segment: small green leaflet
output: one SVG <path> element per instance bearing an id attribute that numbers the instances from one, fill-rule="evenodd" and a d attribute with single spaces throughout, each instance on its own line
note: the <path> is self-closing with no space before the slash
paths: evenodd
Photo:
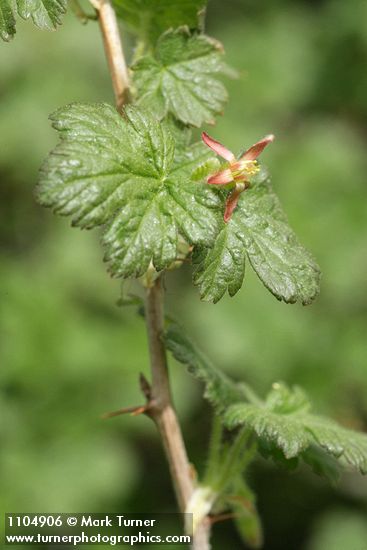
<path id="1" fill-rule="evenodd" d="M 136 88 L 137 104 L 151 108 L 159 118 L 163 118 L 168 112 L 184 123 L 199 127 L 204 123 L 214 123 L 216 115 L 222 112 L 227 98 L 227 93 L 222 83 L 211 75 L 223 71 L 223 65 L 222 60 L 223 50 L 220 43 L 204 35 L 190 35 L 186 29 L 165 32 L 158 41 L 153 55 L 144 56 L 132 66 L 134 87 Z"/>
<path id="2" fill-rule="evenodd" d="M 129 26 L 131 30 L 138 34 L 143 41 L 149 42 L 154 44 L 158 37 L 165 31 L 170 28 L 176 28 L 180 26 L 185 25 L 192 29 L 196 29 L 200 27 L 200 13 L 202 13 L 207 2 L 206 0 L 113 0 L 114 5 L 118 16 Z"/>
<path id="3" fill-rule="evenodd" d="M 177 258 L 180 234 L 191 244 L 214 241 L 220 222 L 221 199 L 217 192 L 202 184 L 190 181 L 189 176 L 197 165 L 207 160 L 208 153 L 205 147 L 200 143 L 185 147 L 174 141 L 171 133 L 165 123 L 160 123 L 150 114 L 132 106 L 126 108 L 123 118 L 112 106 L 105 104 L 73 104 L 59 110 L 51 116 L 54 128 L 59 131 L 61 141 L 43 165 L 38 192 L 39 201 L 61 215 L 72 215 L 73 225 L 88 229 L 101 225 L 106 225 L 102 241 L 106 251 L 105 257 L 112 275 L 126 277 L 143 275 L 152 261 L 157 271 L 166 268 Z"/>
<path id="4" fill-rule="evenodd" d="M 309 412 L 310 405 L 300 389 L 291 390 L 281 384 L 274 384 L 273 388 L 262 406 L 245 403 L 234 404 L 228 408 L 223 417 L 224 425 L 231 429 L 244 425 L 251 428 L 258 437 L 273 444 L 282 451 L 286 459 L 291 459 L 300 455 L 312 446 L 316 446 L 340 461 L 344 465 L 348 464 L 363 473 L 367 473 L 367 436 L 342 427 L 333 421 L 323 417 L 314 415 Z"/>
<path id="5" fill-rule="evenodd" d="M 231 297 L 240 289 L 244 275 L 246 256 L 255 272 L 263 283 L 277 299 L 290 303 L 298 301 L 305 305 L 312 303 L 319 291 L 320 270 L 310 254 L 302 246 L 288 223 L 279 201 L 272 188 L 268 179 L 256 183 L 242 194 L 238 205 L 230 221 L 222 227 L 212 247 L 198 247 L 193 257 L 194 266 L 193 281 L 199 288 L 201 299 L 216 302 L 228 291 Z"/>
<path id="6" fill-rule="evenodd" d="M 178 361 L 187 366 L 190 373 L 206 385 L 204 396 L 213 406 L 226 428 L 231 429 L 243 426 L 251 429 L 258 439 L 260 448 L 267 449 L 267 456 L 273 456 L 277 461 L 280 454 L 291 462 L 299 458 L 311 465 L 315 472 L 326 476 L 335 481 L 337 477 L 337 470 L 329 460 L 337 458 L 342 466 L 351 465 L 362 473 L 367 473 L 367 435 L 340 426 L 332 420 L 310 413 L 311 405 L 307 397 L 300 388 L 289 389 L 285 384 L 276 383 L 264 402 L 246 384 L 236 383 L 223 373 L 219 371 L 202 355 L 184 334 L 181 328 L 170 322 L 163 338 L 167 347 Z"/>
<path id="7" fill-rule="evenodd" d="M 14 35 L 16 31 L 16 26 L 15 15 L 17 14 L 25 20 L 31 19 L 36 26 L 42 29 L 50 30 L 54 30 L 57 26 L 61 24 L 61 17 L 66 12 L 67 0 L 17 0 L 13 2 L 10 0 L 0 0 L 0 36 L 5 41 L 9 41 Z"/>

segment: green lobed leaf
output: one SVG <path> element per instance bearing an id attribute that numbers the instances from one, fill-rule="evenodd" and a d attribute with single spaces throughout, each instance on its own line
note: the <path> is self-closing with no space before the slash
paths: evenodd
<path id="1" fill-rule="evenodd" d="M 267 460 L 271 460 L 280 468 L 289 471 L 289 472 L 294 471 L 299 467 L 300 461 L 300 457 L 304 458 L 303 457 L 306 451 L 301 455 L 294 457 L 290 458 L 286 458 L 282 450 L 272 442 L 263 438 L 258 438 L 257 443 L 258 452 L 259 452 L 261 456 Z"/>
<path id="2" fill-rule="evenodd" d="M 3 40 L 8 41 L 14 36 L 16 29 L 15 15 L 17 14 L 25 20 L 31 19 L 36 26 L 42 29 L 50 30 L 54 30 L 57 26 L 61 24 L 61 17 L 66 12 L 67 0 L 16 0 L 14 3 L 9 0 L 0 0 L 0 35 Z"/>
<path id="3" fill-rule="evenodd" d="M 258 448 L 267 458 L 272 457 L 277 463 L 282 463 L 288 468 L 296 467 L 300 459 L 309 464 L 317 474 L 324 475 L 335 482 L 339 471 L 330 459 L 338 459 L 341 465 L 349 465 L 357 469 L 362 473 L 367 473 L 367 435 L 342 427 L 332 420 L 310 413 L 311 405 L 305 393 L 297 387 L 291 390 L 284 384 L 274 384 L 265 401 L 260 400 L 248 385 L 240 383 L 236 383 L 223 373 L 215 368 L 197 349 L 187 337 L 179 326 L 170 322 L 163 338 L 166 346 L 178 361 L 187 366 L 190 373 L 205 384 L 204 396 L 214 407 L 226 428 L 233 429 L 242 426 L 250 429 L 258 438 Z"/>
<path id="4" fill-rule="evenodd" d="M 31 18 L 35 25 L 42 29 L 53 30 L 61 23 L 61 16 L 66 12 L 67 0 L 17 0 L 17 6 L 19 15 L 24 19 Z"/>
<path id="5" fill-rule="evenodd" d="M 296 386 L 290 391 L 288 387 L 282 384 L 273 384 L 273 390 L 267 395 L 266 403 L 269 409 L 276 413 L 283 414 L 287 414 L 307 412 L 310 410 L 311 405 L 307 396 L 303 390 L 300 387 Z"/>
<path id="6" fill-rule="evenodd" d="M 268 179 L 256 183 L 241 195 L 238 206 L 229 222 L 222 229 L 212 247 L 200 247 L 194 258 L 194 284 L 198 285 L 202 299 L 217 302 L 228 291 L 232 297 L 241 286 L 244 273 L 245 255 L 255 272 L 263 283 L 277 299 L 290 303 L 298 301 L 305 305 L 312 303 L 319 291 L 320 270 L 308 251 L 300 244 L 289 224 Z M 230 251 L 231 246 L 233 251 L 232 258 Z"/>
<path id="7" fill-rule="evenodd" d="M 289 459 L 299 456 L 312 446 L 316 446 L 343 463 L 354 467 L 363 473 L 367 473 L 367 435 L 355 432 L 351 430 L 340 426 L 331 420 L 307 412 L 306 402 L 303 393 L 298 389 L 292 391 L 280 384 L 275 384 L 263 405 L 256 405 L 245 403 L 238 403 L 229 407 L 223 417 L 224 424 L 230 429 L 244 425 L 251 428 L 258 437 L 273 444 L 283 452 L 285 457 Z M 298 401 L 299 406 L 295 406 Z"/>
<path id="8" fill-rule="evenodd" d="M 114 5 L 118 16 L 136 33 L 146 42 L 155 43 L 156 39 L 165 31 L 170 28 L 175 28 L 186 24 L 191 29 L 197 29 L 200 25 L 199 17 L 208 0 L 113 0 Z"/>
<path id="9" fill-rule="evenodd" d="M 221 299 L 227 290 L 230 296 L 234 296 L 241 287 L 243 282 L 245 271 L 245 263 L 246 251 L 242 242 L 229 224 L 224 224 L 216 239 L 212 248 L 202 247 L 196 247 L 194 251 L 192 259 L 193 263 L 193 282 L 200 288 L 200 295 L 203 300 L 217 302 Z"/>
<path id="10" fill-rule="evenodd" d="M 176 30 L 164 33 L 159 39 L 153 55 L 144 56 L 132 66 L 133 74 L 133 82 L 136 89 L 137 103 L 142 106 L 152 108 L 159 118 L 163 118 L 168 112 L 184 123 L 199 127 L 204 123 L 214 123 L 216 115 L 222 112 L 224 104 L 227 99 L 227 93 L 222 83 L 211 75 L 222 71 L 223 67 L 222 60 L 223 50 L 220 43 L 204 35 L 190 35 L 186 28 Z"/>
<path id="11" fill-rule="evenodd" d="M 165 345 L 171 352 L 177 361 L 187 366 L 188 370 L 193 376 L 206 384 L 204 396 L 218 410 L 223 410 L 235 402 L 239 402 L 246 398 L 246 389 L 244 385 L 240 385 L 235 383 L 222 372 L 214 367 L 209 361 L 196 347 L 185 334 L 181 327 L 175 323 L 170 322 L 165 332 L 164 337 Z"/>
<path id="12" fill-rule="evenodd" d="M 192 137 L 192 129 L 185 125 L 179 121 L 172 115 L 168 114 L 165 119 L 164 124 L 171 134 L 175 142 L 177 150 L 183 150 L 190 145 Z M 208 154 L 202 164 L 208 163 Z M 212 156 L 209 160 L 213 160 Z M 152 111 L 151 109 L 148 110 Z"/>
<path id="13" fill-rule="evenodd" d="M 123 118 L 112 106 L 105 104 L 73 104 L 59 110 L 51 116 L 54 128 L 59 132 L 60 142 L 43 165 L 38 190 L 38 197 L 41 204 L 52 207 L 57 214 L 72 216 L 73 225 L 88 229 L 101 225 L 106 225 L 102 240 L 106 251 L 105 257 L 114 276 L 141 276 L 148 268 L 151 261 L 157 270 L 168 267 L 177 257 L 180 234 L 191 244 L 213 241 L 217 232 L 220 220 L 221 199 L 216 191 L 188 179 L 193 168 L 208 159 L 208 152 L 201 143 L 186 147 L 174 140 L 170 131 L 166 125 L 158 122 L 151 114 L 135 107 L 127 107 Z"/>

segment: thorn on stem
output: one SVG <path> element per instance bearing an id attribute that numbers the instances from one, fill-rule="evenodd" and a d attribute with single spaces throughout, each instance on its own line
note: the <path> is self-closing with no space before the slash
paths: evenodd
<path id="1" fill-rule="evenodd" d="M 107 419 L 126 414 L 130 414 L 132 416 L 137 416 L 143 414 L 149 414 L 151 409 L 153 408 L 153 402 L 151 398 L 152 391 L 151 386 L 144 374 L 140 373 L 139 382 L 141 390 L 146 398 L 147 402 L 145 405 L 142 405 L 130 407 L 126 407 L 119 409 L 115 411 L 104 413 L 101 418 L 103 419 Z"/>
<path id="2" fill-rule="evenodd" d="M 107 419 L 111 418 L 125 414 L 129 414 L 133 416 L 137 416 L 139 415 L 147 412 L 150 406 L 149 403 L 147 405 L 141 406 L 130 407 L 122 408 L 118 410 L 110 412 L 104 413 L 101 418 L 103 419 Z"/>

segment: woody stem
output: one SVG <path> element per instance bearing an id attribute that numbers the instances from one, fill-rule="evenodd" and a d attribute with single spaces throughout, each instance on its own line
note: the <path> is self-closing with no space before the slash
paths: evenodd
<path id="1" fill-rule="evenodd" d="M 168 373 L 166 351 L 162 339 L 164 319 L 163 308 L 163 291 L 159 277 L 151 287 L 146 289 L 145 315 L 149 348 L 152 380 L 151 386 L 143 379 L 142 388 L 148 399 L 145 412 L 154 420 L 160 434 L 167 459 L 176 496 L 181 512 L 185 512 L 190 498 L 194 490 L 194 486 L 191 474 L 191 470 L 177 416 L 173 406 Z M 115 12 L 110 0 L 90 0 L 98 14 L 98 18 L 110 71 L 117 106 L 119 110 L 128 100 L 129 83 L 127 67 L 124 55 Z M 210 524 L 207 520 L 198 529 L 193 541 L 193 550 L 210 550 L 209 540 Z"/>

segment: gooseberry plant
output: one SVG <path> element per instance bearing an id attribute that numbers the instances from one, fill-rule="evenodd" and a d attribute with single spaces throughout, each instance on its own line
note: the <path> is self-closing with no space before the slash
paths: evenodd
<path id="1" fill-rule="evenodd" d="M 83 23 L 91 19 L 98 21 L 104 44 L 116 100 L 115 106 L 104 103 L 74 103 L 58 109 L 50 118 L 61 139 L 42 166 L 37 191 L 38 201 L 58 214 L 72 217 L 72 226 L 89 229 L 101 226 L 104 258 L 113 277 L 137 280 L 144 296 L 143 311 L 147 329 L 151 368 L 151 381 L 141 376 L 140 383 L 146 402 L 142 406 L 125 408 L 107 416 L 125 413 L 145 414 L 153 419 L 161 437 L 180 511 L 193 514 L 193 549 L 209 549 L 212 518 L 230 513 L 247 545 L 256 549 L 262 546 L 261 523 L 256 510 L 256 498 L 246 482 L 246 469 L 258 454 L 290 467 L 302 461 L 310 465 L 316 473 L 335 479 L 341 465 L 367 472 L 367 436 L 340 426 L 332 420 L 313 414 L 308 397 L 300 388 L 276 382 L 263 400 L 244 382 L 232 380 L 208 361 L 190 340 L 178 324 L 164 316 L 162 276 L 187 261 L 191 263 L 194 283 L 202 300 L 216 303 L 227 293 L 233 297 L 243 285 L 246 264 L 250 265 L 266 288 L 280 301 L 310 305 L 318 294 L 320 271 L 312 256 L 301 244 L 289 224 L 271 184 L 268 172 L 258 159 L 275 137 L 269 134 L 237 156 L 207 133 L 202 133 L 202 141 L 192 142 L 191 129 L 214 123 L 227 101 L 227 92 L 219 77 L 231 72 L 224 62 L 222 44 L 204 34 L 205 0 L 92 0 L 86 11 L 75 1 L 69 3 Z M 203 384 L 205 397 L 213 407 L 213 431 L 209 446 L 206 472 L 200 477 L 193 475 L 172 400 L 167 365 L 167 350 Z M 52 29 L 61 23 L 67 0 L 0 0 L 0 35 L 7 42 L 14 36 L 17 15 L 33 21 L 38 27 Z M 118 18 L 137 39 L 131 65 L 127 66 L 121 42 Z M 130 302 L 123 296 L 121 303 Z"/>

